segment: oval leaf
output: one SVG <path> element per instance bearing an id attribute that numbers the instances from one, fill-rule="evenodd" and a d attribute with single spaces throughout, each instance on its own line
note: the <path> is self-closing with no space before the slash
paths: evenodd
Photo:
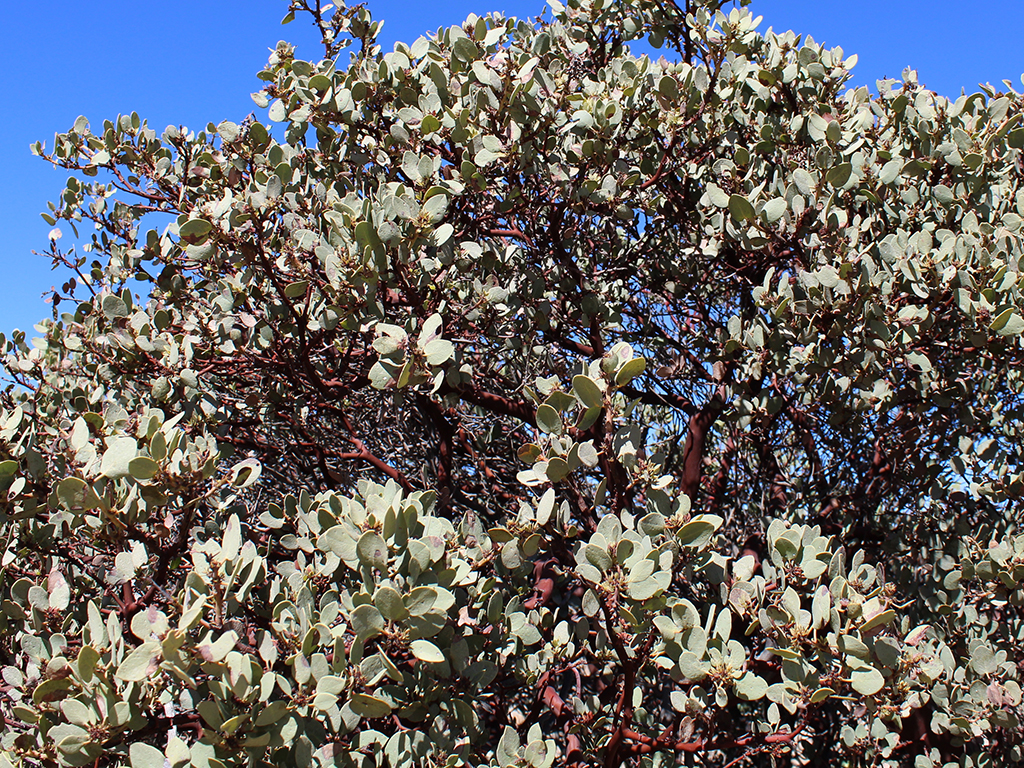
<path id="1" fill-rule="evenodd" d="M 380 698 L 365 694 L 357 693 L 352 695 L 349 701 L 349 705 L 354 712 L 361 717 L 371 719 L 384 717 L 391 713 L 392 709 L 391 705 L 386 701 Z"/>
<path id="2" fill-rule="evenodd" d="M 238 463 L 232 468 L 231 479 L 231 483 L 237 488 L 245 488 L 253 484 L 260 477 L 262 469 L 261 463 L 256 458 L 248 458 Z"/>
<path id="3" fill-rule="evenodd" d="M 421 661 L 432 663 L 441 663 L 445 661 L 445 657 L 442 651 L 430 641 L 421 639 L 410 642 L 410 650 L 415 657 Z"/>
<path id="4" fill-rule="evenodd" d="M 384 620 L 379 610 L 374 605 L 364 604 L 357 607 L 352 613 L 350 617 L 350 623 L 355 631 L 361 638 L 365 640 L 380 634 L 384 627 Z"/>
<path id="5" fill-rule="evenodd" d="M 555 483 L 560 481 L 570 474 L 571 468 L 569 464 L 563 459 L 559 457 L 554 457 L 548 461 L 546 469 L 546 475 L 551 482 Z"/>
<path id="6" fill-rule="evenodd" d="M 752 672 L 746 672 L 734 682 L 734 687 L 735 693 L 740 698 L 749 701 L 754 701 L 763 698 L 767 692 L 768 685 L 764 679 Z"/>
<path id="7" fill-rule="evenodd" d="M 370 530 L 362 534 L 357 544 L 358 557 L 362 563 L 376 568 L 381 571 L 387 571 L 388 548 L 383 538 L 375 531 Z"/>
<path id="8" fill-rule="evenodd" d="M 537 425 L 545 433 L 560 435 L 562 431 L 562 421 L 557 411 L 549 405 L 545 404 L 539 407 L 537 411 Z"/>
<path id="9" fill-rule="evenodd" d="M 151 674 L 151 667 L 160 654 L 161 646 L 155 641 L 147 641 L 133 650 L 121 663 L 115 672 L 115 676 L 123 681 L 136 682 L 144 680 Z"/>
<path id="10" fill-rule="evenodd" d="M 601 407 L 603 404 L 603 394 L 599 386 L 594 380 L 587 376 L 583 375 L 578 375 L 573 378 L 573 392 L 581 402 L 587 407 Z"/>
<path id="11" fill-rule="evenodd" d="M 787 203 L 785 198 L 777 197 L 767 202 L 762 209 L 762 214 L 768 223 L 773 223 L 781 219 L 787 209 Z"/>
<path id="12" fill-rule="evenodd" d="M 140 742 L 135 742 L 130 745 L 129 753 L 131 768 L 164 768 L 165 764 L 165 757 L 164 753 L 151 745 Z"/>
<path id="13" fill-rule="evenodd" d="M 385 619 L 389 621 L 399 621 L 408 617 L 409 613 L 399 592 L 392 587 L 385 585 L 381 585 L 374 594 L 374 603 L 377 608 Z"/>
<path id="14" fill-rule="evenodd" d="M 991 323 L 990 329 L 1002 336 L 1016 336 L 1024 332 L 1024 319 L 1011 308 L 999 314 Z"/>
<path id="15" fill-rule="evenodd" d="M 80 511 L 94 509 L 100 505 L 100 500 L 89 484 L 76 477 L 71 477 L 63 479 L 57 484 L 56 493 L 58 498 L 63 506 L 70 511 Z"/>
<path id="16" fill-rule="evenodd" d="M 104 476 L 114 479 L 129 476 L 130 472 L 129 467 L 131 460 L 135 458 L 138 451 L 135 439 L 130 437 L 116 437 L 108 440 L 108 446 L 102 458 L 100 470 Z"/>
<path id="17" fill-rule="evenodd" d="M 755 211 L 753 205 L 744 197 L 737 194 L 732 194 L 729 199 L 728 206 L 731 214 L 734 219 L 741 222 L 755 217 Z"/>
<path id="18" fill-rule="evenodd" d="M 137 456 L 129 462 L 128 467 L 130 475 L 137 480 L 145 480 L 150 479 L 156 475 L 159 470 L 159 466 L 152 458 L 144 456 Z"/>
<path id="19" fill-rule="evenodd" d="M 859 693 L 863 695 L 872 695 L 879 692 L 885 684 L 885 680 L 882 674 L 876 669 L 872 667 L 863 667 L 865 668 L 856 669 L 851 672 L 851 686 Z"/>
<path id="20" fill-rule="evenodd" d="M 200 219 L 191 219 L 183 223 L 179 228 L 179 234 L 180 238 L 190 245 L 197 245 L 205 242 L 212 230 L 212 224 L 206 220 Z"/>
<path id="21" fill-rule="evenodd" d="M 720 517 L 713 515 L 701 515 L 689 521 L 678 531 L 677 538 L 680 545 L 688 547 L 700 548 L 706 546 L 724 521 Z"/>
<path id="22" fill-rule="evenodd" d="M 894 610 L 890 609 L 879 613 L 864 623 L 860 628 L 863 635 L 871 632 L 871 631 L 889 624 L 895 620 L 896 614 Z"/>
<path id="23" fill-rule="evenodd" d="M 616 374 L 615 381 L 616 385 L 623 386 L 627 384 L 634 378 L 645 370 L 646 364 L 646 360 L 641 357 L 637 357 L 630 360 L 623 364 Z"/>

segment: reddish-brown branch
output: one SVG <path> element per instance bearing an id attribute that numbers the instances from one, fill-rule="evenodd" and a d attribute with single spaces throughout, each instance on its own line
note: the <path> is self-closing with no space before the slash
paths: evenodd
<path id="1" fill-rule="evenodd" d="M 533 248 L 533 242 L 530 237 L 518 229 L 513 228 L 499 229 L 486 229 L 482 230 L 482 234 L 498 237 L 505 237 L 518 239 L 523 241 Z"/>
<path id="2" fill-rule="evenodd" d="M 438 508 L 442 511 L 446 510 L 451 503 L 452 489 L 453 440 L 454 429 L 445 416 L 440 406 L 428 396 L 423 394 L 417 394 L 416 400 L 421 411 L 427 418 L 437 432 L 438 438 L 437 448 L 438 454 L 436 480 L 438 496 Z"/>
<path id="3" fill-rule="evenodd" d="M 373 453 L 358 436 L 347 415 L 342 413 L 342 419 L 345 427 L 349 434 L 348 438 L 357 450 L 351 454 L 342 454 L 342 458 L 354 458 L 364 461 L 380 471 L 388 477 L 394 480 L 408 493 L 414 491 L 414 486 L 402 472 L 385 462 Z"/>
<path id="4" fill-rule="evenodd" d="M 594 347 L 587 345 L 575 340 L 568 338 L 558 329 L 547 329 L 545 334 L 551 341 L 566 349 L 591 358 L 597 357 Z"/>
<path id="5" fill-rule="evenodd" d="M 677 408 L 692 416 L 698 411 L 692 401 L 680 395 L 668 392 L 641 391 L 631 386 L 620 387 L 621 392 L 631 399 L 635 399 L 646 405 L 650 405 Z"/>
<path id="6" fill-rule="evenodd" d="M 616 708 L 616 719 L 618 724 L 606 747 L 605 758 L 605 768 L 618 768 L 622 761 L 621 753 L 625 736 L 632 721 L 633 714 L 632 697 L 638 671 L 643 665 L 653 640 L 653 634 L 649 634 L 644 650 L 630 658 L 622 638 L 616 627 L 617 618 L 613 613 L 613 607 L 610 603 L 610 598 L 600 600 L 606 623 L 606 632 L 623 668 L 623 680 L 619 690 L 619 696 Z"/>
<path id="7" fill-rule="evenodd" d="M 339 454 L 340 458 L 363 461 L 397 482 L 406 492 L 412 492 L 415 488 L 405 475 L 397 469 L 385 462 L 369 450 L 361 440 L 349 437 L 356 447 L 356 451 Z"/>
<path id="8" fill-rule="evenodd" d="M 709 511 L 716 512 L 724 506 L 728 485 L 730 472 L 737 449 L 737 442 L 730 436 L 725 443 L 725 448 L 720 458 L 719 470 L 713 481 L 709 495 L 710 504 Z"/>
<path id="9" fill-rule="evenodd" d="M 683 454 L 683 475 L 681 485 L 681 491 L 694 500 L 699 492 L 702 475 L 707 437 L 712 427 L 725 408 L 726 398 L 725 388 L 720 386 L 713 397 L 697 412 L 690 417 L 687 436 Z"/>
<path id="10" fill-rule="evenodd" d="M 638 190 L 644 190 L 655 184 L 662 176 L 666 168 L 669 159 L 676 144 L 676 139 L 674 138 L 665 150 L 658 167 L 652 177 L 639 186 Z M 676 136 L 681 135 L 677 133 Z"/>
<path id="11" fill-rule="evenodd" d="M 610 508 L 613 515 L 630 506 L 632 496 L 632 487 L 625 469 L 616 457 L 613 442 L 615 431 L 614 417 L 612 409 L 606 409 L 603 418 L 597 419 L 592 427 L 595 443 L 603 446 L 599 455 L 599 465 L 603 474 L 607 481 L 607 494 L 610 499 Z"/>
<path id="12" fill-rule="evenodd" d="M 825 486 L 825 481 L 822 462 L 815 443 L 813 417 L 798 407 L 786 393 L 780 384 L 777 377 L 773 375 L 772 386 L 784 402 L 786 415 L 796 430 L 809 462 L 811 469 L 811 476 L 819 493 L 823 493 Z"/>
<path id="13" fill-rule="evenodd" d="M 536 413 L 533 406 L 525 402 L 512 400 L 504 396 L 485 391 L 472 385 L 467 386 L 457 389 L 453 389 L 444 385 L 441 389 L 442 394 L 454 393 L 465 401 L 481 407 L 490 412 L 515 418 L 520 420 L 532 426 L 536 426 Z"/>
<path id="14" fill-rule="evenodd" d="M 701 739 L 693 741 L 675 741 L 661 737 L 653 738 L 627 729 L 622 732 L 622 738 L 627 742 L 626 747 L 631 754 L 649 754 L 656 751 L 669 751 L 693 753 L 715 750 L 722 750 L 789 743 L 803 730 L 802 722 L 794 730 L 767 734 L 748 734 L 735 738 L 723 738 Z"/>

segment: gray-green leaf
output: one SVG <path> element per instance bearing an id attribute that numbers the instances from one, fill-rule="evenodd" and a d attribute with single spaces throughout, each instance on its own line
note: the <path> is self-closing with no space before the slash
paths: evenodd
<path id="1" fill-rule="evenodd" d="M 364 718 L 372 719 L 384 717 L 391 713 L 392 707 L 388 702 L 383 699 L 370 695 L 359 693 L 354 693 L 349 702 L 351 709 L 358 715 Z"/>
<path id="2" fill-rule="evenodd" d="M 163 752 L 148 744 L 141 742 L 135 742 L 130 745 L 129 753 L 131 768 L 164 768 L 165 762 L 165 756 Z"/>
<path id="3" fill-rule="evenodd" d="M 115 479 L 130 476 L 130 461 L 136 457 L 138 451 L 137 444 L 134 438 L 128 437 L 116 437 L 108 440 L 108 446 L 102 458 L 100 470 L 104 476 Z"/>
<path id="4" fill-rule="evenodd" d="M 422 661 L 430 663 L 441 663 L 445 661 L 445 657 L 442 651 L 430 641 L 421 639 L 410 642 L 410 650 L 415 657 Z"/>
<path id="5" fill-rule="evenodd" d="M 733 218 L 741 222 L 755 217 L 755 210 L 752 204 L 743 196 L 738 194 L 734 194 L 729 197 L 728 207 Z"/>

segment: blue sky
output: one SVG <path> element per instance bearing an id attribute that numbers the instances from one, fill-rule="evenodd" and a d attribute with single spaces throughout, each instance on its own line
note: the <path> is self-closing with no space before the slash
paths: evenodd
<path id="1" fill-rule="evenodd" d="M 51 271 L 47 260 L 30 252 L 46 249 L 49 227 L 38 215 L 62 190 L 66 174 L 29 155 L 29 144 L 40 139 L 50 146 L 54 132 L 68 130 L 78 115 L 86 115 L 95 127 L 121 113 L 137 112 L 159 131 L 171 123 L 197 128 L 226 119 L 239 120 L 256 108 L 248 95 L 261 86 L 255 77 L 276 41 L 285 38 L 299 47 L 298 56 L 315 58 L 319 49 L 312 28 L 301 18 L 286 27 L 279 26 L 288 4 L 283 0 L 142 0 L 103 0 L 94 4 L 75 0 L 51 0 L 45 6 L 10 2 L 3 16 L 7 31 L 0 59 L 8 76 L 0 123 L 0 160 L 9 180 L 0 187 L 0 226 L 5 235 L 0 245 L 0 331 L 27 329 L 51 313 L 40 294 L 67 278 Z M 752 0 L 751 11 L 764 17 L 760 28 L 790 29 L 859 55 L 853 82 L 871 85 L 880 77 L 898 77 L 905 66 L 913 66 L 926 86 L 951 97 L 979 83 L 1009 80 L 1020 90 L 1024 53 L 1019 37 L 1024 11 L 1022 0 L 993 0 L 983 3 L 911 0 Z M 544 11 L 544 0 L 448 0 L 442 3 L 402 0 L 370 0 L 367 4 L 375 17 L 386 21 L 381 41 L 388 49 L 398 39 L 411 42 L 422 33 L 462 21 L 470 13 L 502 12 L 526 18 Z"/>

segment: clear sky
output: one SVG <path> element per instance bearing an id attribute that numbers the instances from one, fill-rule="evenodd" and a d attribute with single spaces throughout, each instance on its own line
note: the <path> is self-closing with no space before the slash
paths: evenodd
<path id="1" fill-rule="evenodd" d="M 160 132 L 169 123 L 197 128 L 226 119 L 239 121 L 256 108 L 248 95 L 261 86 L 254 76 L 279 38 L 297 44 L 299 56 L 314 59 L 319 51 L 312 28 L 302 18 L 283 28 L 279 23 L 287 8 L 286 0 L 100 0 L 51 0 L 42 7 L 29 2 L 9 2 L 2 18 L 7 31 L 0 59 L 8 78 L 0 108 L 0 160 L 9 180 L 0 186 L 0 227 L 6 233 L 0 244 L 0 331 L 30 327 L 51 313 L 40 294 L 67 278 L 51 272 L 47 260 L 31 252 L 46 249 L 49 227 L 38 215 L 62 191 L 65 175 L 29 153 L 29 144 L 40 139 L 51 147 L 54 132 L 68 130 L 78 115 L 86 115 L 95 127 L 119 114 L 136 111 Z M 898 77 L 906 65 L 915 67 L 923 84 L 949 97 L 974 91 L 977 83 L 1010 80 L 1020 91 L 1024 52 L 1020 39 L 1024 10 L 1023 0 L 990 0 L 978 4 L 948 0 L 752 0 L 751 11 L 764 17 L 760 29 L 793 30 L 860 56 L 853 82 L 871 85 L 880 77 Z M 501 11 L 524 18 L 544 11 L 544 0 L 368 0 L 373 16 L 386 21 L 381 41 L 389 50 L 395 40 L 411 41 L 424 32 L 461 22 L 471 12 Z"/>

